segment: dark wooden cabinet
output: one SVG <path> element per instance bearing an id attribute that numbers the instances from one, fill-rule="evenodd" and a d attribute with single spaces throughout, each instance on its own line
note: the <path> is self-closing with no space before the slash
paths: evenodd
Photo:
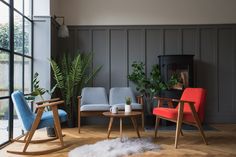
<path id="1" fill-rule="evenodd" d="M 177 99 L 180 99 L 181 96 L 184 89 L 184 88 L 189 87 L 193 87 L 194 78 L 193 73 L 194 75 L 193 68 L 193 61 L 194 55 L 160 55 L 162 56 L 158 56 L 159 60 L 159 63 L 161 74 L 163 81 L 167 82 L 170 78 L 173 75 L 177 75 L 179 80 L 180 80 L 180 83 L 173 87 L 174 88 L 169 90 L 163 91 L 161 93 L 161 97 L 165 97 Z M 173 124 L 171 122 L 167 122 L 164 120 L 161 121 L 162 125 L 169 125 Z M 177 103 L 173 105 L 177 107 Z"/>

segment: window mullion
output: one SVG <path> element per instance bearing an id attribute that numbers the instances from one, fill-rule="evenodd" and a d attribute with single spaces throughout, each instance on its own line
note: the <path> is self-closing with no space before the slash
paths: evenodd
<path id="1" fill-rule="evenodd" d="M 14 8 L 14 0 L 10 0 L 10 40 L 9 38 L 10 44 L 10 74 L 9 81 L 10 91 L 10 95 L 14 90 Z M 12 140 L 13 138 L 13 121 L 14 115 L 13 103 L 11 99 L 8 101 L 10 102 L 9 105 L 9 140 Z"/>
<path id="2" fill-rule="evenodd" d="M 25 69 L 25 65 L 24 67 L 25 63 L 25 56 L 24 58 L 25 54 L 25 21 L 24 17 L 22 17 L 23 19 L 23 62 L 22 67 L 23 65 L 22 69 L 22 73 L 23 71 L 22 76 L 22 92 L 25 93 L 24 89 L 25 85 L 24 79 Z M 23 1 L 23 14 L 24 12 L 24 0 Z"/>

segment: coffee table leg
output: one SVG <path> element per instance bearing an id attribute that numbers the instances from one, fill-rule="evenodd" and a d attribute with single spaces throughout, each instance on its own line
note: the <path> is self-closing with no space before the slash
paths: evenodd
<path id="1" fill-rule="evenodd" d="M 108 140 L 110 135 L 113 122 L 113 117 L 110 117 L 110 120 L 108 128 L 108 132 L 107 139 L 108 137 Z"/>
<path id="2" fill-rule="evenodd" d="M 120 118 L 120 140 L 122 143 L 122 131 L 123 133 L 122 126 L 122 118 Z"/>
<path id="3" fill-rule="evenodd" d="M 133 126 L 136 131 L 139 138 L 140 138 L 140 134 L 138 128 L 136 120 L 134 117 L 131 117 L 131 120 L 133 124 Z"/>

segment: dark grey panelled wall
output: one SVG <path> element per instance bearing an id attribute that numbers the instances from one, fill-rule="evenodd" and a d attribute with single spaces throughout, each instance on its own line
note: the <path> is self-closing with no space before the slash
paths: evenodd
<path id="1" fill-rule="evenodd" d="M 70 26 L 70 37 L 67 39 L 59 39 L 60 52 L 76 53 L 77 48 L 85 52 L 90 51 L 94 51 L 93 66 L 103 65 L 102 69 L 99 73 L 94 81 L 94 86 L 104 86 L 109 92 L 109 88 L 117 86 L 133 86 L 133 84 L 127 80 L 127 74 L 131 72 L 131 65 L 133 61 L 141 61 L 145 63 L 147 75 L 150 71 L 152 65 L 158 63 L 158 55 L 187 54 L 191 54 L 195 55 L 195 69 L 195 87 L 205 87 L 208 91 L 206 109 L 206 122 L 236 122 L 236 47 L 236 25 L 182 25 L 177 26 Z"/>

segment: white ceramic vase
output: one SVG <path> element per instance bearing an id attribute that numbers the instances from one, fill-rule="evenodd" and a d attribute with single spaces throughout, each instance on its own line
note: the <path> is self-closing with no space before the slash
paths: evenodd
<path id="1" fill-rule="evenodd" d="M 128 113 L 132 111 L 132 106 L 130 105 L 125 104 L 125 112 Z"/>

